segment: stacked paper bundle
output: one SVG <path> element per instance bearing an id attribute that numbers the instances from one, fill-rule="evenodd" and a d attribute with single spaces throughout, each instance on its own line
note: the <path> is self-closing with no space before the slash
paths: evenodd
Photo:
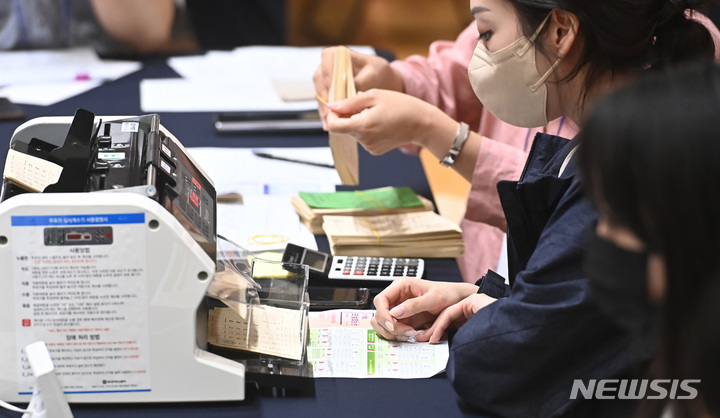
<path id="1" fill-rule="evenodd" d="M 324 234 L 322 226 L 324 216 L 331 215 L 364 216 L 423 211 L 434 211 L 434 204 L 424 197 L 416 195 L 411 189 L 404 187 L 398 188 L 386 187 L 382 188 L 360 191 L 345 191 L 330 193 L 308 193 L 302 192 L 293 196 L 291 202 L 303 222 L 313 234 Z"/>
<path id="2" fill-rule="evenodd" d="M 439 258 L 455 257 L 463 253 L 464 249 L 461 229 L 453 222 L 431 211 L 423 211 L 388 215 L 368 216 L 324 216 L 323 228 L 328 238 L 333 255 Z"/>

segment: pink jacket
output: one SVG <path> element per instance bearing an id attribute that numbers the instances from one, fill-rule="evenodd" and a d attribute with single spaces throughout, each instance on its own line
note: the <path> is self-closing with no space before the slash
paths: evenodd
<path id="1" fill-rule="evenodd" d="M 496 269 L 500 255 L 505 225 L 505 219 L 500 204 L 496 187 L 498 180 L 519 180 L 535 132 L 542 131 L 572 139 L 578 129 L 569 121 L 560 119 L 550 122 L 547 127 L 536 129 L 519 128 L 500 121 L 483 108 L 470 86 L 467 69 L 477 42 L 477 29 L 473 23 L 460 34 L 455 42 L 437 41 L 431 44 L 428 57 L 413 56 L 401 61 L 394 61 L 391 65 L 402 75 L 407 93 L 437 106 L 455 119 L 468 123 L 473 129 L 484 137 L 473 177 L 464 219 L 462 225 L 466 251 L 458 260 L 463 279 L 469 282 L 474 282 L 485 274 L 488 269 Z"/>

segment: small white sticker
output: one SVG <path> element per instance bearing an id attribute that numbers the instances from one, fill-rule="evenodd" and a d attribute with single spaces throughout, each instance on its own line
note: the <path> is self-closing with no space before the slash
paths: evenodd
<path id="1" fill-rule="evenodd" d="M 123 122 L 121 126 L 121 131 L 124 132 L 138 132 L 139 130 L 139 123 L 137 122 Z"/>
<path id="2" fill-rule="evenodd" d="M 172 153 L 170 149 L 164 144 L 161 144 L 161 149 L 168 157 L 172 158 Z"/>
<path id="3" fill-rule="evenodd" d="M 161 162 L 160 160 L 161 168 L 169 174 L 172 174 L 172 170 L 171 166 L 167 163 L 165 161 L 161 160 Z"/>

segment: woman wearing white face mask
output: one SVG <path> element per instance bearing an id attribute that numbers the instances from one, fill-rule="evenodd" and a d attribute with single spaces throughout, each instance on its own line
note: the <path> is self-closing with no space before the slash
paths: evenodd
<path id="1" fill-rule="evenodd" d="M 468 67 L 478 41 L 477 28 L 473 21 L 454 41 L 436 41 L 430 45 L 427 56 L 413 55 L 403 60 L 388 61 L 383 58 L 350 51 L 357 91 L 366 91 L 377 87 L 406 93 L 410 102 L 424 104 L 413 99 L 417 98 L 442 110 L 442 117 L 464 122 L 469 126 L 467 143 L 482 140 L 483 161 L 478 161 L 472 174 L 473 190 L 469 197 L 461 225 L 465 250 L 457 259 L 459 270 L 464 281 L 473 283 L 490 269 L 497 269 L 503 246 L 505 222 L 495 186 L 499 180 L 519 178 L 536 132 L 545 132 L 569 138 L 574 137 L 578 129 L 563 116 L 540 127 L 526 128 L 511 125 L 496 118 L 480 103 L 469 82 Z M 317 95 L 327 99 L 332 77 L 336 48 L 323 49 L 321 63 L 314 76 Z M 387 131 L 399 136 L 404 127 L 413 126 L 413 122 L 405 119 L 398 125 L 385 118 Z M 419 150 L 418 145 L 405 145 L 400 149 L 411 152 Z M 319 101 L 319 112 L 324 118 L 328 109 Z M 462 130 L 458 128 L 455 142 L 464 139 Z M 361 142 L 365 140 L 362 132 L 354 132 Z M 469 153 L 470 146 L 461 153 Z M 381 128 L 377 135 L 382 136 Z"/>
<path id="2" fill-rule="evenodd" d="M 636 405 L 632 400 L 619 399 L 598 401 L 571 394 L 576 379 L 586 387 L 593 380 L 632 377 L 652 356 L 652 335 L 635 336 L 623 331 L 601 313 L 590 294 L 581 263 L 585 236 L 597 217 L 582 192 L 573 157 L 574 143 L 543 133 L 536 138 L 521 181 L 499 183 L 498 188 L 508 226 L 508 257 L 511 288 L 504 286 L 501 279 L 490 274 L 474 285 L 407 280 L 396 281 L 375 299 L 377 311 L 373 327 L 385 338 L 437 341 L 446 329 L 459 328 L 452 341 L 448 375 L 462 399 L 482 411 L 503 416 L 627 416 Z M 471 8 L 481 35 L 469 73 L 474 89 L 484 106 L 505 122 L 532 125 L 563 116 L 579 124 L 585 111 L 595 99 L 641 75 L 648 68 L 658 68 L 698 57 L 712 59 L 715 47 L 708 29 L 686 17 L 685 10 L 704 3 L 673 0 L 605 0 L 596 2 L 579 0 L 471 0 Z M 331 107 L 337 114 L 328 116 L 328 125 L 348 129 L 354 123 L 373 133 L 373 111 L 391 118 L 394 112 L 413 114 L 419 110 L 393 106 L 393 95 L 375 91 L 369 98 L 377 103 L 355 117 L 345 117 L 347 102 Z M 440 132 L 429 129 L 418 136 L 427 139 L 428 132 Z"/>

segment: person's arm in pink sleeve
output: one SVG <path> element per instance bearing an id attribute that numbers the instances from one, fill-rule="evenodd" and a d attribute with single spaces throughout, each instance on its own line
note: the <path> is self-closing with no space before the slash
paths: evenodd
<path id="1" fill-rule="evenodd" d="M 497 141 L 484 138 L 481 151 L 478 156 L 471 182 L 471 189 L 468 195 L 465 218 L 477 222 L 483 222 L 506 231 L 506 221 L 499 198 L 497 190 L 497 182 L 503 180 L 519 179 L 527 158 L 527 153 L 522 149 Z"/>
<path id="2" fill-rule="evenodd" d="M 467 69 L 478 40 L 477 28 L 472 23 L 462 32 L 454 42 L 446 41 L 437 41 L 432 43 L 429 49 L 428 57 L 415 55 L 402 60 L 394 61 L 390 64 L 394 70 L 400 74 L 404 82 L 404 89 L 406 93 L 419 98 L 438 107 L 454 119 L 464 121 L 474 127 L 478 127 L 482 106 L 471 88 L 468 76 Z"/>

